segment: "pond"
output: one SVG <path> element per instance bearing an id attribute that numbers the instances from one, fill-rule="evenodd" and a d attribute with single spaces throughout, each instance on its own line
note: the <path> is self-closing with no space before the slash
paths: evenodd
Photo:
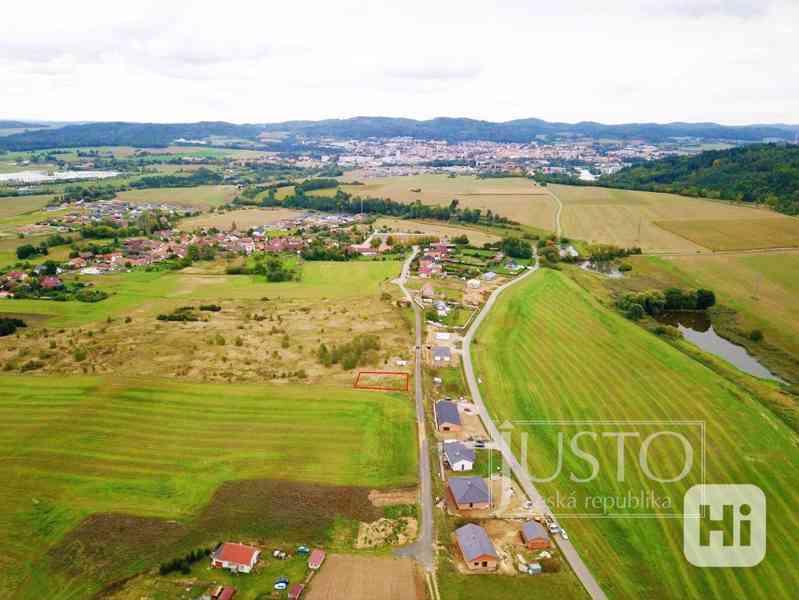
<path id="1" fill-rule="evenodd" d="M 666 312 L 657 317 L 659 322 L 677 327 L 685 339 L 693 343 L 704 351 L 724 359 L 743 371 L 753 376 L 783 383 L 788 383 L 771 372 L 756 359 L 743 347 L 735 344 L 717 334 L 707 313 L 701 312 Z"/>

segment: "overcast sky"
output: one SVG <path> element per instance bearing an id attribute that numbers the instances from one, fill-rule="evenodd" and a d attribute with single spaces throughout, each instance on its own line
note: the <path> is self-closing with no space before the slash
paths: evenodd
<path id="1" fill-rule="evenodd" d="M 713 121 L 725 123 L 799 122 L 799 0 L 486 0 L 314 1 L 263 2 L 228 0 L 104 2 L 40 0 L 6 3 L 0 21 L 0 118 L 157 121 L 229 120 L 236 123 L 376 115 L 412 117 L 459 116 L 496 120 L 531 117 L 563 121 L 593 120 L 613 123 L 639 121 Z"/>

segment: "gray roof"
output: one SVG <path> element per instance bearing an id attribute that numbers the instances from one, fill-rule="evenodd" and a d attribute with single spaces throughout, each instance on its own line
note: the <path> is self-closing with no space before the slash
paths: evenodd
<path id="1" fill-rule="evenodd" d="M 475 476 L 469 477 L 457 477 L 449 478 L 448 483 L 457 504 L 485 503 L 490 502 L 490 496 L 488 486 L 483 478 Z"/>
<path id="2" fill-rule="evenodd" d="M 459 442 L 444 443 L 444 453 L 450 465 L 454 464 L 461 460 L 465 460 L 474 463 L 475 461 L 475 452 L 473 448 L 470 448 Z"/>
<path id="3" fill-rule="evenodd" d="M 439 400 L 435 405 L 436 422 L 439 425 L 443 423 L 449 423 L 457 425 L 461 425 L 461 420 L 457 409 L 457 405 L 453 402 L 444 400 Z"/>
<path id="4" fill-rule="evenodd" d="M 455 532 L 462 554 L 467 561 L 471 561 L 482 556 L 490 556 L 494 558 L 498 558 L 494 546 L 485 530 L 481 526 L 470 523 L 458 529 Z"/>
<path id="5" fill-rule="evenodd" d="M 522 529 L 522 536 L 525 542 L 530 540 L 539 538 L 548 539 L 547 533 L 544 527 L 536 521 L 530 521 L 523 524 Z"/>
<path id="6" fill-rule="evenodd" d="M 443 359 L 451 359 L 451 351 L 449 347 L 443 346 L 437 346 L 432 348 L 432 353 L 434 358 Z"/>

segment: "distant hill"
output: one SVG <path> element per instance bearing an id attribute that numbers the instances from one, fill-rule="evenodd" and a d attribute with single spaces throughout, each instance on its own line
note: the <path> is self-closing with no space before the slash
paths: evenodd
<path id="1" fill-rule="evenodd" d="M 0 120 L 0 129 L 19 129 L 32 128 L 43 127 L 46 126 L 38 123 L 17 121 L 13 120 Z"/>
<path id="2" fill-rule="evenodd" d="M 779 144 L 757 144 L 716 151 L 709 151 L 693 156 L 674 156 L 626 168 L 613 175 L 600 177 L 598 184 L 610 187 L 679 193 L 684 195 L 767 204 L 786 214 L 799 215 L 799 146 Z"/>
<path id="3" fill-rule="evenodd" d="M 223 122 L 206 122 L 175 124 L 134 123 L 118 122 L 101 122 L 76 125 L 20 133 L 0 138 L 0 148 L 18 151 L 62 147 L 108 146 L 162 147 L 167 146 L 177 139 L 203 139 L 209 136 L 221 136 L 254 140 L 261 130 L 258 126 L 240 125 Z"/>
<path id="4" fill-rule="evenodd" d="M 551 122 L 533 118 L 499 122 L 493 122 L 462 118 L 439 118 L 423 121 L 399 118 L 379 117 L 357 117 L 346 119 L 334 119 L 318 121 L 292 121 L 262 125 L 265 131 L 317 137 L 329 137 L 359 139 L 374 137 L 391 137 L 406 136 L 424 139 L 441 139 L 449 141 L 483 140 L 501 142 L 528 142 L 541 135 L 557 137 L 582 137 L 628 139 L 641 139 L 649 141 L 664 141 L 675 138 L 685 137 L 746 142 L 759 142 L 769 138 L 793 140 L 795 133 L 783 127 L 773 126 L 725 126 L 712 123 L 671 123 L 667 124 L 641 123 L 610 125 L 593 122 L 582 122 L 574 124 Z"/>
<path id="5" fill-rule="evenodd" d="M 208 122 L 167 124 L 116 122 L 95 122 L 62 126 L 55 124 L 48 129 L 14 134 L 0 139 L 0 150 L 36 150 L 46 148 L 127 145 L 138 147 L 163 147 L 178 139 L 204 139 L 211 135 L 245 139 L 256 143 L 259 133 L 285 133 L 284 144 L 291 145 L 297 137 L 356 139 L 408 136 L 423 139 L 440 139 L 453 142 L 475 140 L 502 142 L 530 142 L 538 136 L 561 139 L 583 137 L 660 142 L 681 138 L 695 138 L 736 142 L 758 142 L 774 140 L 793 141 L 798 127 L 782 125 L 725 126 L 712 123 L 672 123 L 666 124 L 646 123 L 609 125 L 593 122 L 582 122 L 574 124 L 551 122 L 533 118 L 499 122 L 444 117 L 422 121 L 410 119 L 385 117 L 357 117 L 316 121 L 294 121 L 256 125 L 242 125 L 223 122 Z M 21 124 L 29 128 L 33 124 Z"/>

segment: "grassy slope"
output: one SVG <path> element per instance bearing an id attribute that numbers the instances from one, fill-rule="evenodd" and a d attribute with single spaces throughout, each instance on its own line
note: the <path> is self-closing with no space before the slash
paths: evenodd
<path id="1" fill-rule="evenodd" d="M 724 335 L 735 335 L 735 331 L 746 334 L 753 329 L 761 329 L 766 337 L 763 343 L 752 343 L 739 336 L 732 338 L 738 343 L 747 343 L 749 350 L 765 360 L 767 366 L 777 370 L 791 381 L 799 381 L 799 365 L 795 357 L 799 357 L 799 305 L 795 300 L 799 291 L 799 251 L 775 254 L 692 256 L 667 258 L 651 257 L 633 257 L 627 260 L 634 267 L 627 278 L 608 283 L 614 287 L 641 289 L 656 289 L 669 286 L 704 287 L 714 290 L 719 304 L 734 309 L 737 313 L 732 324 L 734 331 L 726 325 L 726 319 L 716 320 L 716 325 Z"/>
<path id="2" fill-rule="evenodd" d="M 0 477 L 5 483 L 0 489 L 0 538 L 5 541 L 0 563 L 0 597 L 25 577 L 44 552 L 89 513 L 109 511 L 187 521 L 207 503 L 212 493 L 223 481 L 250 478 L 274 478 L 330 484 L 382 487 L 414 484 L 416 467 L 412 407 L 405 396 L 324 387 L 219 385 L 176 383 L 158 379 L 80 378 L 52 379 L 0 376 L 0 457 Z M 44 573 L 37 573 L 37 586 L 50 586 Z"/>
<path id="3" fill-rule="evenodd" d="M 82 281 L 93 281 L 99 288 L 114 294 L 107 299 L 93 304 L 77 302 L 54 302 L 42 300 L 0 300 L 0 313 L 44 314 L 52 317 L 47 324 L 55 327 L 79 325 L 109 317 L 124 316 L 128 314 L 151 314 L 192 301 L 245 298 L 356 298 L 376 295 L 382 280 L 399 275 L 400 263 L 396 261 L 354 261 L 350 262 L 306 262 L 302 268 L 302 280 L 297 282 L 267 283 L 263 277 L 216 275 L 200 275 L 177 272 L 149 272 L 141 271 L 103 276 L 81 276 Z"/>
<path id="4" fill-rule="evenodd" d="M 780 422 L 734 386 L 665 343 L 603 307 L 562 274 L 546 270 L 507 292 L 484 325 L 475 348 L 475 360 L 484 383 L 484 398 L 500 422 L 505 419 L 695 419 L 705 421 L 707 429 L 707 481 L 715 483 L 755 483 L 765 491 L 768 501 L 768 554 L 763 563 L 752 569 L 700 569 L 690 566 L 683 557 L 680 519 L 567 519 L 571 537 L 612 598 L 789 597 L 799 583 L 792 561 L 798 549 L 794 533 L 799 522 L 793 510 L 799 478 L 796 437 Z M 579 496 L 624 494 L 628 489 L 644 490 L 644 483 L 633 474 L 627 488 L 606 477 L 577 488 L 563 477 L 541 488 L 545 495 L 576 489 Z M 554 456 L 553 440 L 543 436 L 531 436 L 530 463 L 536 473 L 551 473 Z M 689 476 L 690 480 L 669 486 L 654 484 L 655 494 L 681 499 L 684 490 L 698 480 Z M 615 465 L 615 447 L 601 446 L 601 463 Z M 674 454 L 661 452 L 653 464 L 674 468 Z M 582 474 L 585 463 L 572 465 Z"/>

